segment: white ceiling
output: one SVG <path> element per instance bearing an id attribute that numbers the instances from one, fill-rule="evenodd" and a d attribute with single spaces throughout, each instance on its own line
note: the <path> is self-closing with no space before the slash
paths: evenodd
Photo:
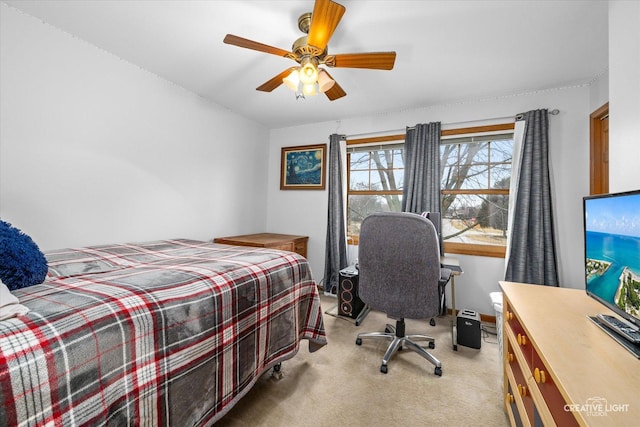
<path id="1" fill-rule="evenodd" d="M 337 0 L 347 9 L 329 44 L 329 54 L 393 50 L 397 52 L 395 68 L 389 71 L 338 68 L 329 70 L 348 95 L 331 103 L 324 95 L 299 100 L 283 85 L 269 93 L 255 91 L 256 87 L 295 63 L 290 59 L 224 44 L 221 40 L 229 33 L 287 50 L 302 33 L 297 29 L 297 19 L 303 12 L 312 12 L 314 1 L 189 1 L 59 0 L 33 1 L 21 0 L 4 2 L 60 29 L 237 113 L 272 128 L 276 128 L 376 114 L 588 83 L 605 72 L 608 66 L 608 6 L 606 1 L 395 1 Z"/>

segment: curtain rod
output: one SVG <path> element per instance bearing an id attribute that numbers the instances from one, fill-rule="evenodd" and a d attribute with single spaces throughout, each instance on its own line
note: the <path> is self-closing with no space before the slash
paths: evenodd
<path id="1" fill-rule="evenodd" d="M 380 135 L 393 134 L 399 132 L 415 129 L 415 126 L 407 127 L 404 129 L 389 130 L 383 131 L 373 132 L 358 134 L 346 135 L 344 134 L 340 135 L 340 139 L 345 140 L 352 138 L 358 138 L 367 136 Z M 521 120 L 524 116 L 523 112 L 514 116 L 509 116 L 493 118 L 483 120 L 492 120 L 515 119 L 516 121 Z M 479 121 L 477 120 L 469 120 L 471 121 L 454 122 L 444 124 L 448 126 L 469 123 Z M 560 111 L 558 109 L 554 109 L 549 111 L 548 110 L 548 114 L 554 115 L 558 115 Z"/>
<path id="2" fill-rule="evenodd" d="M 524 113 L 520 113 L 515 116 L 515 119 L 516 121 L 521 120 L 524 118 Z M 559 110 L 558 109 L 554 109 L 550 111 L 548 111 L 548 114 L 553 115 L 557 115 L 559 114 Z"/>

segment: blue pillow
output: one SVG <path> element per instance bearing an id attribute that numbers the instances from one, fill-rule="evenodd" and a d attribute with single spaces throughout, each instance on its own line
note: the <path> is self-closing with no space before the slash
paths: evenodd
<path id="1" fill-rule="evenodd" d="M 8 223 L 4 221 L 0 220 L 0 280 L 11 290 L 22 288 L 41 283 L 45 280 L 48 269 L 47 261 L 44 255 L 35 243 L 30 237 Z"/>

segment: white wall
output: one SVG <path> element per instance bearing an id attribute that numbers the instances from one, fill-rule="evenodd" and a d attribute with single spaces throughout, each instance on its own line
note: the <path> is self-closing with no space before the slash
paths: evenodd
<path id="1" fill-rule="evenodd" d="M 640 162 L 640 1 L 611 1 L 609 5 L 609 58 L 610 68 L 609 85 L 610 101 L 609 110 L 610 114 L 609 125 L 609 158 L 610 162 L 609 175 L 610 192 L 614 192 L 640 189 L 640 175 L 637 170 Z"/>
<path id="2" fill-rule="evenodd" d="M 380 115 L 275 130 L 271 130 L 267 228 L 272 231 L 309 235 L 309 258 L 315 277 L 319 280 L 323 277 L 327 210 L 327 191 L 279 191 L 280 150 L 282 146 L 327 143 L 331 132 L 350 135 L 398 129 L 401 134 L 406 126 L 440 120 L 445 128 L 460 127 L 502 122 L 518 113 L 539 108 L 560 109 L 560 115 L 550 117 L 550 134 L 552 179 L 554 183 L 554 208 L 557 221 L 556 226 L 560 279 L 564 286 L 578 288 L 584 287 L 582 232 L 582 197 L 588 193 L 590 89 L 587 85 L 507 97 L 503 97 Z M 458 256 L 466 273 L 456 280 L 456 307 L 473 309 L 486 314 L 494 314 L 488 293 L 499 290 L 498 283 L 504 276 L 504 259 L 470 256 Z"/>
<path id="3" fill-rule="evenodd" d="M 266 225 L 265 215 L 268 133 L 264 127 L 227 111 L 108 53 L 2 4 L 1 8 L 0 62 L 0 216 L 33 237 L 43 250 L 71 246 L 182 237 L 206 240 L 217 236 L 261 231 Z"/>
<path id="4" fill-rule="evenodd" d="M 596 79 L 589 85 L 590 89 L 590 111 L 593 112 L 604 105 L 609 101 L 609 74 L 608 70 Z"/>

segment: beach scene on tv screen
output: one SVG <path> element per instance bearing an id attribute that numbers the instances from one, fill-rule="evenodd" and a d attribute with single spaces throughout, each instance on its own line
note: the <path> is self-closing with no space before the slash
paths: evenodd
<path id="1" fill-rule="evenodd" d="M 640 192 L 629 195 L 589 199 L 585 200 L 585 230 L 587 290 L 635 317 L 640 319 Z"/>

